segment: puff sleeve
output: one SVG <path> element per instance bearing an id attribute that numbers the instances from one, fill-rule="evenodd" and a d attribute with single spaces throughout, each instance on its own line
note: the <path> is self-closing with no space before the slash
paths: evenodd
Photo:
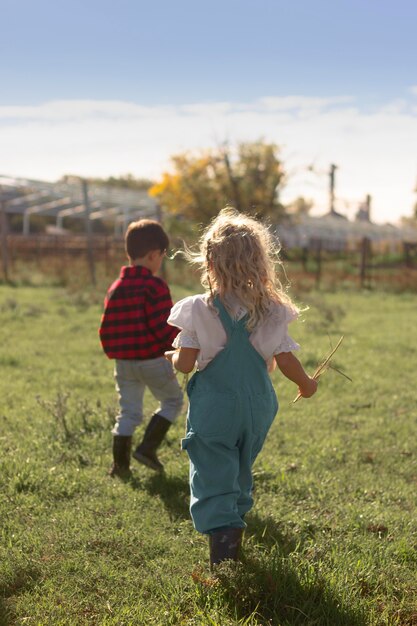
<path id="1" fill-rule="evenodd" d="M 173 341 L 174 348 L 186 347 L 191 348 L 200 349 L 198 338 L 194 328 L 193 319 L 193 296 L 185 298 L 174 305 L 168 319 L 168 324 L 180 328 L 180 332 Z"/>
<path id="2" fill-rule="evenodd" d="M 290 306 L 285 306 L 280 310 L 278 323 L 279 331 L 276 336 L 276 340 L 274 343 L 274 354 L 279 354 L 285 352 L 291 352 L 300 349 L 300 345 L 291 338 L 288 331 L 288 325 L 298 318 L 298 312 Z"/>

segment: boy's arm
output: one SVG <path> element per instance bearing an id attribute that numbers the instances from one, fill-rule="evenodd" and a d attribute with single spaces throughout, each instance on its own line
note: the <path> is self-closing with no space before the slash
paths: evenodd
<path id="1" fill-rule="evenodd" d="M 284 352 L 279 354 L 275 355 L 275 359 L 278 366 L 282 373 L 291 381 L 298 385 L 300 395 L 306 398 L 310 397 L 316 392 L 318 384 L 316 380 L 312 378 L 306 373 L 299 360 L 290 352 Z"/>
<path id="2" fill-rule="evenodd" d="M 175 369 L 181 372 L 186 374 L 191 372 L 194 368 L 197 358 L 200 349 L 191 348 L 187 348 L 179 348 L 179 350 L 165 352 L 165 358 L 171 361 Z"/>
<path id="3" fill-rule="evenodd" d="M 147 320 L 148 329 L 155 336 L 157 340 L 166 345 L 171 345 L 173 341 L 179 332 L 179 329 L 168 324 L 167 321 L 173 305 L 170 293 L 168 288 L 159 286 L 158 290 L 149 293 L 145 303 L 145 312 Z"/>

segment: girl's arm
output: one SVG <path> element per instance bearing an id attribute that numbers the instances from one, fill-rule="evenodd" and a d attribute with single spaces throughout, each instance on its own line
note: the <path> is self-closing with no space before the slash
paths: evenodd
<path id="1" fill-rule="evenodd" d="M 200 349 L 180 347 L 179 350 L 165 352 L 165 358 L 172 362 L 175 369 L 183 373 L 190 373 L 194 369 L 197 358 Z"/>
<path id="2" fill-rule="evenodd" d="M 310 397 L 316 392 L 318 384 L 316 380 L 312 378 L 306 373 L 299 360 L 290 352 L 284 352 L 279 354 L 275 355 L 275 359 L 278 366 L 282 373 L 291 381 L 298 385 L 300 395 L 306 398 Z"/>

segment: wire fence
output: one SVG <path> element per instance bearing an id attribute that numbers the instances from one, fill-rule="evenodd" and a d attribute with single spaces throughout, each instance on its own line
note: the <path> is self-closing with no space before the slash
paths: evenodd
<path id="1" fill-rule="evenodd" d="M 400 291 L 406 290 L 417 291 L 417 243 L 399 242 L 394 246 L 383 246 L 364 237 L 351 249 L 340 251 L 328 250 L 320 239 L 311 240 L 308 246 L 301 248 L 284 248 L 282 254 L 284 265 L 292 283 L 301 289 L 332 289 L 349 285 L 360 289 L 385 288 Z M 96 284 L 96 273 L 107 279 L 117 274 L 121 265 L 127 263 L 123 237 L 95 235 L 88 238 L 84 235 L 70 236 L 36 235 L 8 235 L 2 245 L 2 262 L 3 278 L 6 282 L 20 279 L 22 268 L 55 277 L 63 283 L 73 280 L 75 273 L 79 282 Z M 178 257 L 166 263 L 163 270 L 167 278 L 186 286 L 193 286 L 199 279 L 182 258 Z"/>
<path id="2" fill-rule="evenodd" d="M 417 243 L 403 242 L 389 242 L 373 241 L 365 236 L 342 251 L 328 250 L 321 239 L 312 239 L 307 247 L 295 249 L 288 249 L 283 251 L 286 264 L 290 267 L 292 280 L 297 277 L 309 287 L 337 288 L 338 285 L 349 284 L 356 285 L 359 289 L 383 287 L 398 290 L 417 290 Z"/>

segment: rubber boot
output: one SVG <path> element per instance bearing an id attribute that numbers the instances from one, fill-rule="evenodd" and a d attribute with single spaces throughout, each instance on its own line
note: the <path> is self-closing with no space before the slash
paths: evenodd
<path id="1" fill-rule="evenodd" d="M 131 474 L 130 469 L 130 458 L 132 443 L 132 436 L 124 436 L 114 435 L 113 440 L 113 463 L 108 475 L 112 477 L 128 478 Z"/>
<path id="2" fill-rule="evenodd" d="M 236 527 L 227 527 L 209 535 L 210 561 L 210 569 L 213 570 L 214 566 L 226 560 L 230 560 L 237 561 L 239 554 L 244 529 Z"/>
<path id="3" fill-rule="evenodd" d="M 156 451 L 161 444 L 167 432 L 171 425 L 171 422 L 159 414 L 154 414 L 149 423 L 145 431 L 143 439 L 134 452 L 133 457 L 139 462 L 156 471 L 163 471 L 163 464 L 157 459 Z"/>

